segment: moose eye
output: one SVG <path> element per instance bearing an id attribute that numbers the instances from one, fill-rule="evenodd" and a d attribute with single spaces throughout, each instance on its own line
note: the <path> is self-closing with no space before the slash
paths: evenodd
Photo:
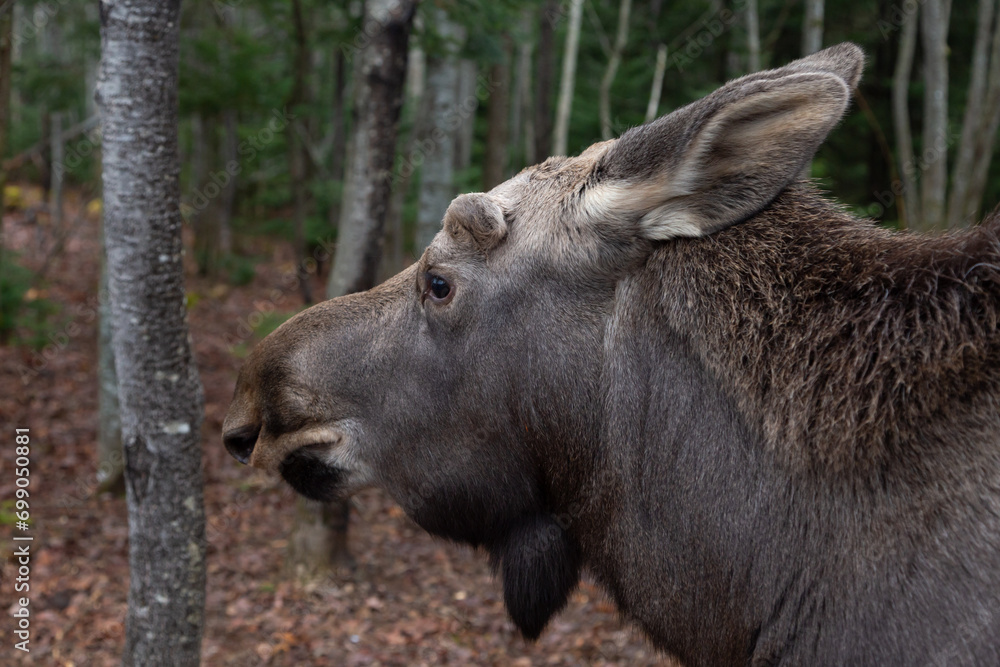
<path id="1" fill-rule="evenodd" d="M 432 298 L 438 301 L 444 301 L 451 295 L 452 289 L 447 280 L 440 276 L 435 274 L 428 274 L 426 281 L 426 290 Z"/>

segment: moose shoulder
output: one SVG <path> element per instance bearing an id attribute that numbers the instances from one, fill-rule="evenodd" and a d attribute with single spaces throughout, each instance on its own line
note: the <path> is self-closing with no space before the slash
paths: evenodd
<path id="1" fill-rule="evenodd" d="M 241 461 L 278 473 L 305 496 L 328 500 L 372 485 L 385 488 L 417 523 L 433 533 L 484 547 L 502 576 L 507 611 L 526 636 L 537 637 L 587 568 L 658 646 L 689 664 L 1000 664 L 1000 220 L 940 238 L 890 232 L 848 215 L 796 178 L 845 111 L 864 62 L 859 48 L 845 43 L 779 69 L 739 78 L 699 101 L 572 158 L 552 158 L 486 193 L 459 196 L 446 213 L 442 229 L 418 263 L 374 290 L 321 303 L 295 317 L 259 344 L 243 367 L 225 426 L 225 446 Z"/>

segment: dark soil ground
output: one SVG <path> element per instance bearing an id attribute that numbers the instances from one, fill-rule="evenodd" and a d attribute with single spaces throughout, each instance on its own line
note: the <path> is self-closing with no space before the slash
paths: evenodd
<path id="1" fill-rule="evenodd" d="M 432 538 L 420 530 L 383 493 L 367 491 L 353 500 L 349 541 L 357 568 L 307 583 L 285 579 L 283 563 L 296 502 L 293 493 L 283 484 L 237 465 L 222 448 L 220 430 L 242 355 L 256 337 L 243 338 L 240 323 L 274 305 L 271 293 L 294 267 L 288 244 L 245 240 L 255 254 L 265 255 L 250 284 L 239 288 L 189 274 L 190 322 L 206 398 L 203 435 L 208 546 L 207 621 L 202 652 L 205 665 L 668 665 L 637 632 L 622 622 L 604 594 L 586 581 L 535 644 L 522 640 L 504 613 L 501 591 L 482 554 Z M 61 312 L 46 323 L 49 345 L 39 353 L 26 346 L 0 346 L 0 503 L 1 607 L 4 611 L 0 664 L 77 665 L 118 665 L 123 644 L 128 580 L 128 530 L 124 498 L 96 493 L 97 367 L 96 302 L 99 260 L 97 213 L 78 214 L 87 203 L 70 198 L 66 239 L 57 253 L 45 221 L 28 223 L 23 213 L 8 213 L 3 229 L 5 247 L 22 252 L 21 262 L 37 270 L 48 261 L 45 283 L 29 294 L 62 304 Z M 14 535 L 32 534 L 30 576 L 30 654 L 12 649 L 14 621 L 8 613 L 21 593 L 15 593 Z M 32 525 L 27 534 L 14 530 L 14 428 L 30 428 L 32 445 L 30 486 Z M 285 291 L 277 309 L 292 312 L 302 304 L 298 294 Z"/>

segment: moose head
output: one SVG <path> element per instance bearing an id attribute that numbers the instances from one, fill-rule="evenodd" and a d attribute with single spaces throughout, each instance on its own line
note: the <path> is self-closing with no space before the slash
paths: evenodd
<path id="1" fill-rule="evenodd" d="M 766 411 L 787 404 L 768 400 L 788 384 L 752 365 L 751 343 L 725 338 L 730 325 L 752 329 L 765 346 L 770 324 L 738 304 L 780 303 L 798 278 L 752 262 L 754 238 L 767 238 L 775 266 L 816 238 L 823 238 L 822 219 L 845 229 L 868 229 L 796 182 L 818 147 L 846 111 L 864 61 L 858 47 L 844 43 L 782 67 L 736 79 L 703 99 L 572 157 L 553 157 L 485 193 L 462 194 L 448 207 L 441 230 L 417 263 L 372 290 L 319 303 L 294 317 L 256 346 L 243 367 L 224 427 L 225 447 L 241 462 L 279 474 L 306 497 L 327 501 L 373 486 L 384 488 L 415 522 L 431 533 L 485 548 L 503 578 L 506 607 L 525 636 L 534 638 L 562 606 L 586 565 L 659 644 L 697 663 L 747 658 L 771 609 L 763 600 L 780 599 L 782 582 L 777 561 L 801 534 L 778 536 L 776 525 L 795 531 L 793 492 L 824 459 L 790 456 Z M 883 242 L 876 232 L 858 231 L 865 249 Z M 810 355 L 808 335 L 800 347 L 769 353 Z M 692 599 L 707 599 L 696 623 Z M 853 524 L 844 523 L 846 540 L 858 536 Z M 801 557 L 821 551 L 804 544 Z"/>

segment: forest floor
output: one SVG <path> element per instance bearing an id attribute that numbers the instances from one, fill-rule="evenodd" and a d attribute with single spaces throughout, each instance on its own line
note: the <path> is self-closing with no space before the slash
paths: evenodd
<path id="1" fill-rule="evenodd" d="M 251 238 L 254 254 L 264 256 L 246 287 L 234 287 L 188 273 L 191 330 L 205 392 L 206 412 L 202 433 L 206 515 L 208 520 L 207 603 L 202 662 L 207 665 L 668 665 L 636 631 L 622 621 L 605 595 L 586 579 L 535 644 L 521 639 L 504 612 L 502 593 L 483 554 L 430 537 L 411 522 L 385 494 L 370 490 L 353 499 L 349 543 L 357 567 L 308 583 L 286 578 L 282 567 L 297 500 L 286 485 L 235 463 L 222 447 L 220 431 L 242 356 L 255 339 L 240 324 L 272 307 L 291 312 L 302 306 L 299 293 L 285 291 L 275 304 L 272 293 L 295 268 L 289 244 Z M 45 285 L 29 296 L 61 303 L 61 311 L 47 322 L 49 344 L 39 353 L 27 347 L 0 346 L 0 534 L 2 637 L 0 664 L 75 665 L 119 665 L 123 646 L 128 580 L 128 534 L 125 498 L 96 493 L 97 357 L 98 214 L 80 214 L 85 203 L 68 198 L 67 234 L 60 251 L 54 254 L 45 219 L 30 225 L 20 213 L 7 214 L 3 228 L 5 247 L 20 252 L 22 263 L 37 270 L 49 259 Z M 13 520 L 15 428 L 31 428 L 30 510 L 31 534 L 30 592 L 15 593 L 16 564 Z M 30 598 L 30 654 L 14 650 L 14 601 L 25 594 Z"/>

